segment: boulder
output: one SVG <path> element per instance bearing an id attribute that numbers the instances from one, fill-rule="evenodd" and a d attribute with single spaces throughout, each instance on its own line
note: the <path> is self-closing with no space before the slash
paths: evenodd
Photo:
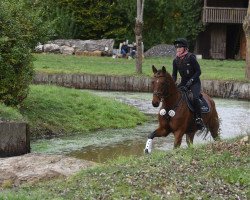
<path id="1" fill-rule="evenodd" d="M 65 46 L 66 45 L 60 47 L 60 53 L 66 55 L 70 55 L 74 54 L 74 48 L 73 47 Z"/>
<path id="2" fill-rule="evenodd" d="M 49 53 L 60 53 L 60 46 L 59 45 L 50 43 L 51 44 L 46 44 L 43 46 L 44 52 Z"/>

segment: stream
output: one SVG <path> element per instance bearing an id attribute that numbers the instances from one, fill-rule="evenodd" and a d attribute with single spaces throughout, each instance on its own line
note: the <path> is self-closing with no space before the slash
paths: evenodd
<path id="1" fill-rule="evenodd" d="M 158 125 L 157 117 L 156 115 L 160 108 L 155 108 L 151 105 L 152 93 L 117 92 L 89 90 L 88 91 L 92 93 L 101 96 L 115 99 L 124 103 L 137 107 L 140 111 L 152 116 L 152 120 L 147 123 L 132 129 L 114 129 L 98 131 L 82 136 L 81 135 L 64 137 L 47 140 L 45 139 L 34 141 L 31 144 L 32 151 L 35 152 L 51 154 L 64 154 L 73 157 L 92 161 L 100 163 L 104 163 L 120 156 L 126 156 L 133 155 L 142 156 L 148 134 L 156 129 Z M 221 135 L 222 139 L 232 138 L 237 136 L 250 134 L 250 101 L 243 101 L 224 99 L 214 98 L 219 116 L 221 120 Z M 172 135 L 167 136 L 169 137 L 159 138 L 155 138 L 153 142 L 153 150 L 156 149 L 165 151 L 173 148 L 173 143 L 174 139 Z M 200 144 L 214 141 L 209 135 L 204 141 L 201 137 L 195 136 L 194 140 L 194 144 Z M 183 136 L 182 148 L 186 146 L 185 140 Z"/>

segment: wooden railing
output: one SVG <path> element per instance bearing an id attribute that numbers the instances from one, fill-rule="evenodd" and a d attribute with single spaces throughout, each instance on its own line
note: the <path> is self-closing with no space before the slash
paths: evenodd
<path id="1" fill-rule="evenodd" d="M 247 8 L 230 8 L 212 7 L 207 7 L 203 8 L 203 23 L 243 23 L 243 21 L 245 17 L 247 14 Z"/>

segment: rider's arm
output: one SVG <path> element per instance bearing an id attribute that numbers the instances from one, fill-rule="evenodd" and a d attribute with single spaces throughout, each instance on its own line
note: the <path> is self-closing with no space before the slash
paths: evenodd
<path id="1" fill-rule="evenodd" d="M 176 82 L 177 78 L 177 66 L 175 60 L 173 60 L 173 64 L 172 77 L 175 82 Z"/>
<path id="2" fill-rule="evenodd" d="M 194 74 L 191 79 L 196 80 L 198 79 L 201 74 L 201 71 L 200 66 L 195 57 L 196 56 L 190 56 L 190 60 L 191 64 L 194 68 L 195 73 Z"/>

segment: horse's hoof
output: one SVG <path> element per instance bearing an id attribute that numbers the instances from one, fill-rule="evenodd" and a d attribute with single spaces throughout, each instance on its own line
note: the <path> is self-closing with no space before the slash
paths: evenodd
<path id="1" fill-rule="evenodd" d="M 144 149 L 144 153 L 146 154 L 150 154 L 151 152 L 150 153 L 149 149 Z"/>

